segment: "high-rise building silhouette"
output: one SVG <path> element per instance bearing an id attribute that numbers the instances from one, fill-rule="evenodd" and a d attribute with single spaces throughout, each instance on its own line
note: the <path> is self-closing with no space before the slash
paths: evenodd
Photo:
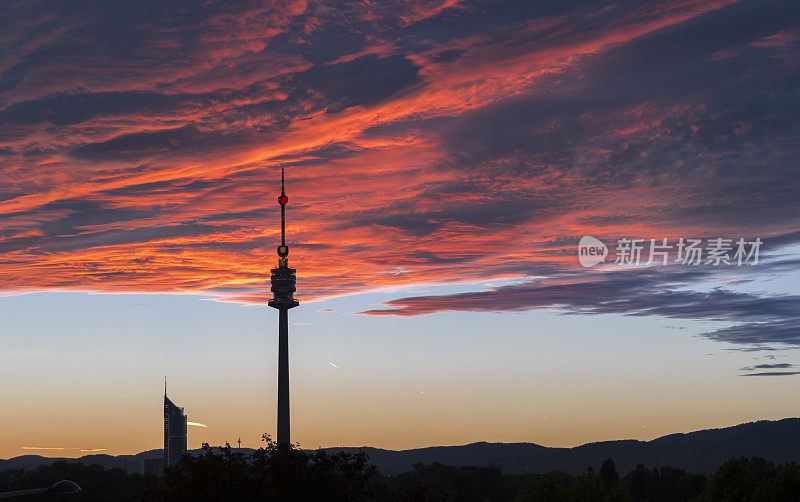
<path id="1" fill-rule="evenodd" d="M 184 413 L 184 408 L 176 405 L 167 397 L 165 381 L 164 406 L 164 439 L 163 462 L 165 468 L 171 466 L 176 465 L 187 451 L 187 417 Z"/>
<path id="2" fill-rule="evenodd" d="M 278 405 L 277 428 L 277 444 L 282 447 L 288 447 L 290 443 L 289 374 L 288 339 L 288 310 L 300 304 L 293 297 L 296 287 L 295 269 L 289 268 L 288 263 L 289 248 L 286 244 L 285 235 L 285 207 L 288 201 L 285 191 L 284 169 L 282 167 L 281 178 L 281 193 L 278 198 L 281 209 L 281 243 L 276 250 L 279 258 L 277 267 L 271 270 L 271 290 L 274 296 L 267 304 L 279 311 L 278 333 L 279 337 L 278 364 Z"/>

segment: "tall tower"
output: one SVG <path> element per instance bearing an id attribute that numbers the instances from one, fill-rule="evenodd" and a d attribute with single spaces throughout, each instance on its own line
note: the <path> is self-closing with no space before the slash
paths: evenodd
<path id="1" fill-rule="evenodd" d="M 279 314 L 278 387 L 277 445 L 288 448 L 290 444 L 289 372 L 288 341 L 288 309 L 298 306 L 299 302 L 293 298 L 296 287 L 295 269 L 289 268 L 288 263 L 289 250 L 285 240 L 285 207 L 289 199 L 285 192 L 284 171 L 282 167 L 281 178 L 281 193 L 278 199 L 281 209 L 281 244 L 277 247 L 278 261 L 278 267 L 271 270 L 271 290 L 274 296 L 268 303 L 270 307 L 278 309 Z"/>
<path id="2" fill-rule="evenodd" d="M 165 468 L 176 465 L 187 452 L 187 417 L 184 413 L 184 408 L 176 406 L 167 396 L 165 380 L 164 407 L 164 446 L 163 455 Z"/>

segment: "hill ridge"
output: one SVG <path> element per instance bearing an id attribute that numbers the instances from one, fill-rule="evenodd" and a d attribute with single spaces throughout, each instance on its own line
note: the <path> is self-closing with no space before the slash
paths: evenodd
<path id="1" fill-rule="evenodd" d="M 627 472 L 640 462 L 649 467 L 669 466 L 683 468 L 691 472 L 710 473 L 731 456 L 760 456 L 775 462 L 800 461 L 800 418 L 793 417 L 776 420 L 761 420 L 725 427 L 670 434 L 647 441 L 624 439 L 592 442 L 570 447 L 551 447 L 525 442 L 508 443 L 479 441 L 460 445 L 431 446 L 404 450 L 392 450 L 366 446 L 356 447 L 329 447 L 324 449 L 330 451 L 353 451 L 364 450 L 381 472 L 394 475 L 412 469 L 414 464 L 438 462 L 451 465 L 498 465 L 505 473 L 542 472 L 558 470 L 576 474 L 582 472 L 589 466 L 598 469 L 604 458 L 613 457 L 620 472 Z M 30 468 L 60 460 L 68 460 L 110 468 L 126 468 L 130 472 L 141 472 L 142 459 L 161 457 L 162 449 L 153 449 L 130 455 L 93 454 L 73 459 L 24 455 L 0 461 L 0 470 L 23 467 Z M 241 448 L 246 454 L 254 450 L 247 448 Z M 193 455 L 202 450 L 192 450 Z"/>

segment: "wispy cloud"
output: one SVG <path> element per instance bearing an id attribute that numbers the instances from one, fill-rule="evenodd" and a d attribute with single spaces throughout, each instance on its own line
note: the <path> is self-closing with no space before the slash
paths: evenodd
<path id="1" fill-rule="evenodd" d="M 743 374 L 739 376 L 788 376 L 800 374 L 800 371 L 793 371 L 789 372 L 760 372 Z"/>
<path id="2" fill-rule="evenodd" d="M 740 368 L 741 371 L 752 371 L 760 369 L 782 369 L 791 368 L 795 366 L 794 364 L 786 363 L 775 363 L 773 364 L 759 364 Z"/>
<path id="3" fill-rule="evenodd" d="M 22 446 L 21 449 L 24 450 L 52 451 L 68 451 L 70 450 L 82 452 L 97 452 L 108 451 L 104 448 L 88 448 L 66 447 L 51 447 L 29 446 Z"/>
<path id="4" fill-rule="evenodd" d="M 385 303 L 386 308 L 364 311 L 362 314 L 410 316 L 446 311 L 517 311 L 539 308 L 553 309 L 568 314 L 590 315 L 595 314 L 619 314 L 633 316 L 658 316 L 668 318 L 720 321 L 731 325 L 702 333 L 708 339 L 748 345 L 758 348 L 766 344 L 800 345 L 800 295 L 769 295 L 747 292 L 737 292 L 718 287 L 706 292 L 687 288 L 694 283 L 717 281 L 720 273 L 712 269 L 683 268 L 675 266 L 661 269 L 653 268 L 610 270 L 580 274 L 565 274 L 472 292 L 399 298 Z M 765 271 L 772 267 L 782 268 L 781 262 L 765 265 Z"/>

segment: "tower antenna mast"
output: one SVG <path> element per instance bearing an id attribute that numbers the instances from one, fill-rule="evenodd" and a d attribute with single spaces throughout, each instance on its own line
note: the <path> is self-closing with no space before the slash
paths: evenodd
<path id="1" fill-rule="evenodd" d="M 279 202 L 281 206 L 281 246 L 285 247 L 285 206 L 288 199 L 285 194 L 285 170 L 283 166 L 281 168 L 281 196 L 279 196 Z M 279 256 L 280 256 L 280 251 L 278 252 Z"/>

